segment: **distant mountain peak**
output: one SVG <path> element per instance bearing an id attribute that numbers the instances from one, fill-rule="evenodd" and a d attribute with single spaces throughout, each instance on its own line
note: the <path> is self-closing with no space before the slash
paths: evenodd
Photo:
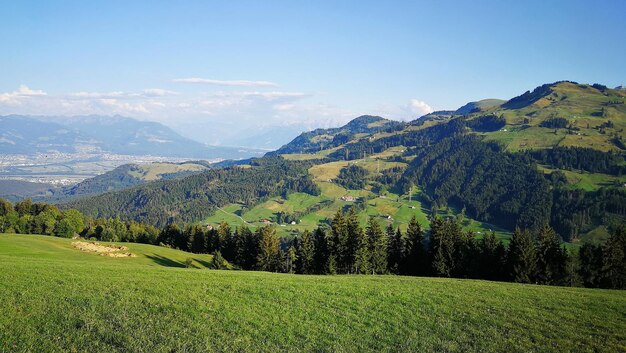
<path id="1" fill-rule="evenodd" d="M 468 103 L 456 110 L 453 114 L 461 115 L 465 115 L 483 111 L 487 109 L 499 106 L 505 103 L 505 100 L 497 99 L 484 99 L 482 100 Z"/>
<path id="2" fill-rule="evenodd" d="M 530 105 L 543 98 L 553 93 L 554 89 L 565 84 L 571 84 L 578 85 L 578 82 L 568 81 L 557 81 L 557 82 L 545 84 L 537 87 L 532 91 L 527 91 L 523 94 L 519 96 L 512 98 L 501 106 L 507 109 L 518 109 Z"/>

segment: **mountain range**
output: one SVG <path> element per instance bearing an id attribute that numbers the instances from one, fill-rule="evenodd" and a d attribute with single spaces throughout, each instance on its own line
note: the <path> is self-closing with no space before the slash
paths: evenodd
<path id="1" fill-rule="evenodd" d="M 282 235 L 313 229 L 327 221 L 339 210 L 354 206 L 363 225 L 371 215 L 403 228 L 414 214 L 425 224 L 428 216 L 461 217 L 463 227 L 480 233 L 495 229 L 505 239 L 515 227 L 538 227 L 544 224 L 551 224 L 565 240 L 602 238 L 610 226 L 626 219 L 626 166 L 624 145 L 626 122 L 626 92 L 601 86 L 564 81 L 537 87 L 507 101 L 487 100 L 470 103 L 456 110 L 432 113 L 410 122 L 403 123 L 374 116 L 361 116 L 339 128 L 319 129 L 303 133 L 287 144 L 263 157 L 213 165 L 210 170 L 177 179 L 149 182 L 126 189 L 73 200 L 63 205 L 99 217 L 120 216 L 159 225 L 175 222 L 200 222 L 212 224 L 227 221 L 233 225 L 260 226 L 274 221 Z M 262 181 L 273 180 L 269 185 Z"/>
<path id="2" fill-rule="evenodd" d="M 255 149 L 206 145 L 184 137 L 160 123 L 142 121 L 120 116 L 86 116 L 64 117 L 8 115 L 0 117 L 0 152 L 6 154 L 26 154 L 59 152 L 66 153 L 106 153 L 130 155 L 147 155 L 173 157 L 184 157 L 210 160 L 244 158 L 258 155 L 259 151 Z"/>

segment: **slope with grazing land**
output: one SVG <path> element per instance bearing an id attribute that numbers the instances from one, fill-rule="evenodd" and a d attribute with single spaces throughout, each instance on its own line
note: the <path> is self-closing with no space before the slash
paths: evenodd
<path id="1" fill-rule="evenodd" d="M 620 291 L 539 286 L 481 281 L 391 276 L 305 276 L 239 271 L 219 271 L 167 267 L 190 256 L 200 260 L 198 267 L 204 262 L 199 255 L 190 255 L 170 249 L 128 244 L 129 250 L 139 255 L 134 258 L 109 258 L 72 249 L 72 240 L 40 236 L 0 235 L 0 337 L 0 350 L 13 352 L 34 351 L 162 352 L 183 351 L 310 352 L 330 351 L 343 352 L 414 352 L 418 351 L 549 352 L 557 351 L 608 352 L 623 351 L 626 340 L 626 296 Z"/>
<path id="2" fill-rule="evenodd" d="M 495 229 L 505 239 L 516 226 L 535 228 L 549 222 L 565 241 L 574 241 L 626 220 L 626 211 L 620 204 L 626 203 L 626 164 L 624 146 L 626 119 L 625 92 L 598 85 L 585 85 L 564 81 L 545 85 L 506 101 L 490 99 L 471 103 L 455 111 L 436 112 L 409 123 L 400 123 L 373 116 L 361 116 L 340 128 L 320 129 L 305 133 L 266 157 L 246 161 L 238 167 L 243 177 L 229 181 L 247 187 L 243 174 L 253 174 L 282 158 L 287 170 L 296 171 L 319 191 L 294 194 L 289 180 L 296 175 L 279 178 L 270 192 L 263 192 L 242 202 L 231 194 L 216 201 L 214 195 L 222 192 L 213 185 L 210 178 L 193 176 L 177 181 L 165 181 L 69 204 L 93 216 L 132 218 L 144 221 L 159 220 L 160 224 L 171 221 L 199 222 L 215 224 L 225 221 L 257 227 L 268 223 L 278 223 L 280 235 L 296 234 L 325 223 L 339 210 L 355 207 L 363 226 L 370 215 L 396 227 L 404 227 L 414 213 L 425 228 L 427 217 L 434 214 L 463 217 L 463 227 L 482 233 Z M 139 212 L 139 208 L 156 203 L 166 212 L 156 215 L 152 209 Z M 189 213 L 189 204 L 197 205 Z M 612 195 L 607 200 L 601 195 Z"/>

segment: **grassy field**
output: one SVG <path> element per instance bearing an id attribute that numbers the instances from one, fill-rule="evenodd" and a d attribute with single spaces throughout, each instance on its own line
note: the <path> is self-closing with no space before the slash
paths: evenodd
<path id="1" fill-rule="evenodd" d="M 593 191 L 603 187 L 613 186 L 626 184 L 626 175 L 622 176 L 617 176 L 599 173 L 593 173 L 582 171 L 571 171 L 551 168 L 547 166 L 538 166 L 539 170 L 548 174 L 558 170 L 564 173 L 567 179 L 569 187 L 573 189 L 582 189 L 586 191 Z"/>
<path id="2" fill-rule="evenodd" d="M 626 350 L 626 292 L 616 291 L 537 286 L 481 281 L 391 276 L 303 276 L 254 272 L 177 268 L 142 257 L 117 259 L 79 252 L 70 246 L 71 240 L 38 236 L 0 235 L 0 351 L 7 352 L 298 352 L 415 352 L 419 351 L 544 352 L 617 352 Z M 158 253 L 177 261 L 187 255 L 150 247 L 130 245 L 131 250 L 144 253 Z"/>

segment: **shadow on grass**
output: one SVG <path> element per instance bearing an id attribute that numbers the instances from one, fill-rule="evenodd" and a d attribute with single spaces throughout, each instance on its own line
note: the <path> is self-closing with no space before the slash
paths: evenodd
<path id="1" fill-rule="evenodd" d="M 186 267 L 185 264 L 179 261 L 168 258 L 160 255 L 154 254 L 150 255 L 146 255 L 147 258 L 162 266 L 171 267 Z"/>
<path id="2" fill-rule="evenodd" d="M 196 258 L 193 259 L 200 264 L 205 268 L 212 268 L 210 262 Z"/>

